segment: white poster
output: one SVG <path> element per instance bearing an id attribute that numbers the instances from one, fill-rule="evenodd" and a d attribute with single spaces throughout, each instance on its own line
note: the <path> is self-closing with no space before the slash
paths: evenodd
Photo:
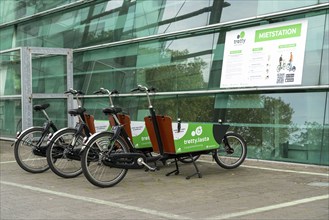
<path id="1" fill-rule="evenodd" d="M 305 46 L 307 31 L 307 20 L 296 20 L 288 22 L 284 22 L 261 26 L 236 30 L 227 32 L 226 37 L 221 82 L 221 88 L 269 86 L 300 85 L 302 80 Z"/>

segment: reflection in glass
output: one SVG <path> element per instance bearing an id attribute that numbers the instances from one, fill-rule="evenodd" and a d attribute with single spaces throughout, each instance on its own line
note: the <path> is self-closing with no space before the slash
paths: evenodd
<path id="1" fill-rule="evenodd" d="M 20 63 L 21 65 L 20 59 L 20 55 L 19 51 L 20 50 L 6 53 L 1 53 L 0 56 L 0 96 L 5 95 L 17 95 L 21 94 L 21 84 Z"/>
<path id="2" fill-rule="evenodd" d="M 248 156 L 254 158 L 258 158 L 289 161 L 293 162 L 298 161 L 302 161 L 305 163 L 324 164 L 328 164 L 328 160 L 321 159 L 325 155 L 328 150 L 325 146 L 328 146 L 328 138 L 323 137 L 328 129 L 324 119 L 327 93 L 286 93 L 257 95 L 253 94 L 247 95 L 217 95 L 215 105 L 221 118 L 225 121 L 235 126 L 234 131 L 244 134 L 248 144 Z"/>
<path id="3" fill-rule="evenodd" d="M 16 134 L 16 132 L 21 130 L 21 124 L 22 126 L 21 117 L 21 104 L 20 100 L 6 99 L 1 99 L 0 102 L 0 131 L 1 137 L 13 137 L 13 134 Z"/>

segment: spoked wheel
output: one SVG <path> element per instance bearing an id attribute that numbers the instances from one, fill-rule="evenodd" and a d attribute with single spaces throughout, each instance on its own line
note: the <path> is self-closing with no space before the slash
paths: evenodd
<path id="1" fill-rule="evenodd" d="M 92 137 L 92 139 L 88 141 L 88 143 L 83 152 L 81 163 L 82 168 L 85 176 L 89 182 L 96 186 L 101 187 L 110 187 L 115 185 L 119 183 L 125 176 L 128 170 L 127 169 L 111 167 L 108 157 L 109 155 L 126 153 L 128 152 L 128 148 L 123 139 L 119 138 L 114 142 L 110 140 L 113 134 L 109 132 L 102 132 Z"/>
<path id="2" fill-rule="evenodd" d="M 46 131 L 41 127 L 33 127 L 24 131 L 15 142 L 14 149 L 14 153 L 15 159 L 20 167 L 26 171 L 32 173 L 41 173 L 49 169 L 46 157 L 47 144 L 48 138 L 48 133 L 50 133 Z"/>
<path id="3" fill-rule="evenodd" d="M 192 162 L 197 160 L 202 155 L 196 155 L 192 157 L 192 158 L 188 156 L 179 157 L 177 158 L 180 162 L 185 163 L 192 163 Z"/>
<path id="4" fill-rule="evenodd" d="M 214 154 L 214 158 L 218 165 L 226 169 L 232 169 L 237 167 L 241 165 L 245 159 L 247 154 L 247 147 L 246 143 L 243 138 L 239 135 L 234 133 L 226 133 L 224 137 L 220 146 Z"/>
<path id="5" fill-rule="evenodd" d="M 80 163 L 81 155 L 81 151 L 83 147 L 83 141 L 84 135 L 80 134 L 76 135 L 76 129 L 71 128 L 67 128 L 55 133 L 53 137 L 51 138 L 51 142 L 48 148 L 47 153 L 47 159 L 49 166 L 54 173 L 64 178 L 72 178 L 77 176 L 82 173 L 81 162 Z"/>

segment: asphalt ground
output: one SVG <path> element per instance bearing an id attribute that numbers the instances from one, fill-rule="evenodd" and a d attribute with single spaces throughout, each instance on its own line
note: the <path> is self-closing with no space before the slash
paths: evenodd
<path id="1" fill-rule="evenodd" d="M 146 172 L 142 170 L 130 170 L 122 182 L 112 188 L 98 188 L 89 183 L 83 175 L 70 179 L 64 179 L 56 175 L 50 170 L 40 174 L 31 174 L 21 169 L 14 160 L 12 142 L 6 141 L 0 141 L 1 191 L 1 206 L 0 219 L 98 219 L 257 219 L 282 219 L 329 220 L 329 167 L 280 163 L 251 160 L 247 160 L 238 168 L 231 170 L 222 169 L 208 156 L 204 156 L 196 162 L 203 175 L 202 178 L 192 177 L 189 181 L 184 178 L 195 170 L 191 164 L 184 164 L 180 166 L 181 171 L 179 175 L 165 176 L 166 173 L 174 169 L 174 165 L 161 166 L 159 171 L 153 172 Z"/>

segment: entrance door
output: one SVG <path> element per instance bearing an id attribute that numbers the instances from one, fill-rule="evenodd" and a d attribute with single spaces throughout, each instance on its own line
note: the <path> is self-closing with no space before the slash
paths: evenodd
<path id="1" fill-rule="evenodd" d="M 68 108 L 73 108 L 72 97 L 64 96 L 64 92 L 73 87 L 73 56 L 72 49 L 56 48 L 23 47 L 22 47 L 21 50 L 21 84 L 22 126 L 22 130 L 36 124 L 40 125 L 44 120 L 43 116 L 33 112 L 33 105 L 45 103 L 49 103 L 50 107 L 46 110 L 50 117 L 58 127 L 73 126 L 73 118 L 68 116 L 67 111 Z"/>

